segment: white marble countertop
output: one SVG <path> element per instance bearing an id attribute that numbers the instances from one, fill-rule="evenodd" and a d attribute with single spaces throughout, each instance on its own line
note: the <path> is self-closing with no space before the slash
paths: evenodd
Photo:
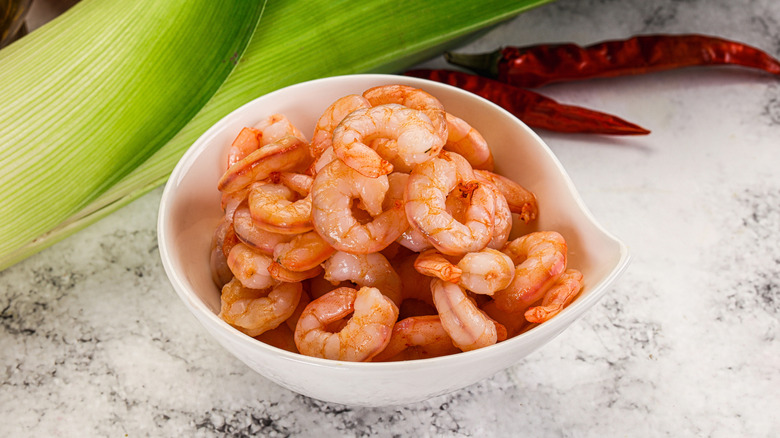
<path id="1" fill-rule="evenodd" d="M 172 291 L 159 260 L 155 229 L 160 188 L 93 226 L 0 273 L 0 436 L 541 436 L 556 437 L 619 436 L 779 436 L 780 393 L 780 81 L 775 77 L 739 69 L 715 68 L 549 86 L 541 91 L 561 101 L 610 112 L 653 130 L 647 137 L 626 138 L 540 133 L 565 166 L 595 218 L 629 245 L 634 261 L 602 302 L 555 340 L 506 371 L 457 392 L 408 406 L 388 408 L 353 408 L 311 400 L 274 385 L 231 356 L 207 335 Z M 629 0 L 561 0 L 523 14 L 461 50 L 483 52 L 502 45 L 573 41 L 584 44 L 642 33 L 705 33 L 747 42 L 780 57 L 780 3 L 775 0 Z M 423 65 L 445 67 L 441 58 Z"/>

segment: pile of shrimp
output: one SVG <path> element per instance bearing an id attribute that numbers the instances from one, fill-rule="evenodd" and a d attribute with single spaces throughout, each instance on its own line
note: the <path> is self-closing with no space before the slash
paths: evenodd
<path id="1" fill-rule="evenodd" d="M 438 99 L 420 89 L 398 84 L 370 88 L 361 95 L 349 95 L 335 101 L 318 120 L 311 141 L 283 115 L 278 114 L 240 131 L 228 150 L 227 169 L 218 183 L 225 215 L 215 230 L 211 250 L 211 265 L 214 282 L 222 289 L 220 318 L 246 334 L 276 347 L 311 356 L 344 361 L 391 361 L 429 358 L 486 347 L 516 335 L 555 316 L 577 296 L 583 285 L 582 273 L 567 267 L 567 244 L 556 231 L 534 231 L 509 241 L 514 219 L 528 223 L 535 220 L 538 212 L 536 197 L 518 183 L 493 172 L 493 157 L 485 139 L 465 121 L 446 112 Z"/>

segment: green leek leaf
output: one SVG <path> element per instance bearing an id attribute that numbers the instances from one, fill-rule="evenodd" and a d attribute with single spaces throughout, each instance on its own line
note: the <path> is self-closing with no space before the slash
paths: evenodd
<path id="1" fill-rule="evenodd" d="M 232 71 L 254 32 L 263 4 L 245 1 L 178 0 L 174 1 L 140 0 L 128 1 L 84 0 L 54 21 L 0 51 L 0 212 L 0 268 L 18 259 L 16 252 L 39 236 L 62 223 L 132 171 L 165 144 L 206 104 Z"/>
<path id="2" fill-rule="evenodd" d="M 182 154 L 201 134 L 222 117 L 248 101 L 279 88 L 303 81 L 334 75 L 368 72 L 395 72 L 416 64 L 460 43 L 474 33 L 506 20 L 531 7 L 545 3 L 550 0 L 537 0 L 465 2 L 461 0 L 442 0 L 421 2 L 412 0 L 394 1 L 390 0 L 358 2 L 336 1 L 287 0 L 269 2 L 263 13 L 263 18 L 237 66 L 209 102 L 161 148 L 131 172 L 88 205 L 37 239 L 9 254 L 4 250 L 0 251 L 0 268 L 15 262 L 96 221 L 164 182 Z M 178 109 L 180 102 L 170 102 L 171 108 Z"/>

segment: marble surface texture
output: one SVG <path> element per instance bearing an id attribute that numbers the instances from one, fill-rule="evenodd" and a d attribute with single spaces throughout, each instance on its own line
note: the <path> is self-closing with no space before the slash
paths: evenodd
<path id="1" fill-rule="evenodd" d="M 632 139 L 539 132 L 562 162 L 597 220 L 631 247 L 633 262 L 603 301 L 558 338 L 516 365 L 466 389 L 415 404 L 389 408 L 354 408 L 311 400 L 279 387 L 251 371 L 212 340 L 174 295 L 160 263 L 155 228 L 161 189 L 157 189 L 95 225 L 0 273 L 0 436 L 481 436 L 592 437 L 640 436 L 769 437 L 780 435 L 780 171 L 780 83 L 779 78 L 742 69 L 712 68 L 549 86 L 540 91 L 561 101 L 614 113 L 652 130 L 652 135 Z M 571 41 L 584 44 L 642 33 L 704 33 L 745 41 L 780 58 L 780 2 L 773 0 L 561 0 L 524 13 L 459 50 L 466 52 L 488 51 L 500 45 Z M 439 57 L 422 66 L 445 67 Z"/>

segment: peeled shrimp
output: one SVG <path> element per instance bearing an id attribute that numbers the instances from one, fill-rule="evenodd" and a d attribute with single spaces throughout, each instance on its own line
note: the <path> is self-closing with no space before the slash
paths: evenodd
<path id="1" fill-rule="evenodd" d="M 260 137 L 263 133 L 259 130 L 254 128 L 244 127 L 233 141 L 228 151 L 227 169 L 260 147 Z"/>
<path id="2" fill-rule="evenodd" d="M 434 302 L 443 326 L 451 338 L 454 345 L 464 351 L 472 350 L 495 344 L 499 339 L 499 330 L 496 323 L 477 307 L 475 303 L 470 300 L 464 289 L 457 285 L 438 279 L 433 279 L 431 286 Z"/>
<path id="3" fill-rule="evenodd" d="M 335 155 L 361 174 L 368 177 L 377 177 L 392 172 L 393 166 L 368 145 L 373 138 L 387 138 L 395 140 L 395 149 L 400 159 L 409 166 L 423 162 L 438 154 L 444 144 L 436 135 L 434 128 L 429 119 L 422 112 L 396 104 L 386 104 L 357 110 L 349 114 L 333 131 L 333 148 Z"/>
<path id="4" fill-rule="evenodd" d="M 405 194 L 405 209 L 408 222 L 426 237 L 442 253 L 450 255 L 461 255 L 468 252 L 479 251 L 489 243 L 493 235 L 495 207 L 493 192 L 482 183 L 477 182 L 469 171 L 470 167 L 464 159 L 456 154 L 444 151 L 438 157 L 417 165 L 410 175 Z M 471 200 L 464 214 L 465 220 L 461 222 L 457 220 L 447 211 L 446 204 L 447 197 L 455 188 L 460 190 Z"/>
<path id="5" fill-rule="evenodd" d="M 535 219 L 538 214 L 538 208 L 535 195 L 514 181 L 501 175 L 485 170 L 474 170 L 474 174 L 478 180 L 490 182 L 503 194 L 508 204 L 510 211 L 519 215 L 520 219 L 527 223 Z"/>
<path id="6" fill-rule="evenodd" d="M 573 269 L 568 269 L 561 275 L 557 281 L 545 294 L 540 306 L 530 308 L 524 313 L 525 317 L 529 322 L 536 323 L 541 323 L 547 321 L 551 318 L 556 315 L 578 295 L 583 285 L 583 276 L 581 272 Z"/>
<path id="7" fill-rule="evenodd" d="M 442 145 L 447 141 L 447 125 L 444 108 L 440 101 L 428 93 L 420 89 L 409 86 L 397 85 L 387 85 L 374 87 L 364 91 L 363 95 L 369 102 L 372 106 L 376 106 L 386 104 L 399 104 L 409 108 L 421 111 L 428 117 L 434 128 L 434 133 L 439 139 Z"/>
<path id="8" fill-rule="evenodd" d="M 513 279 L 515 267 L 510 257 L 497 250 L 486 248 L 480 251 L 467 253 L 455 264 L 449 258 L 434 250 L 425 251 L 418 256 L 415 262 L 415 269 L 422 274 L 432 276 L 460 286 L 476 294 L 493 295 L 496 291 L 507 287 Z"/>
<path id="9" fill-rule="evenodd" d="M 316 268 L 337 250 L 329 245 L 319 234 L 314 231 L 309 232 L 297 235 L 290 241 L 276 245 L 273 252 L 273 257 L 275 261 L 285 268 L 291 271 L 306 271 Z"/>
<path id="10" fill-rule="evenodd" d="M 566 268 L 567 258 L 567 246 L 565 240 L 559 233 L 552 231 L 540 231 L 527 234 L 509 242 L 502 251 L 510 257 L 516 265 L 514 278 L 507 288 L 498 291 L 493 295 L 497 306 L 504 311 L 518 312 L 523 311 L 537 300 L 541 299 L 549 287 L 554 283 Z"/>
<path id="11" fill-rule="evenodd" d="M 268 269 L 273 259 L 267 255 L 253 250 L 248 246 L 242 243 L 238 243 L 230 250 L 227 260 L 228 265 L 236 278 L 247 288 L 258 289 L 264 289 L 275 285 L 279 282 L 271 276 Z"/>
<path id="12" fill-rule="evenodd" d="M 292 271 L 285 268 L 279 263 L 273 260 L 267 269 L 272 278 L 281 282 L 300 282 L 315 277 L 321 273 L 322 273 L 322 267 L 318 266 L 308 270 L 302 271 Z"/>
<path id="13" fill-rule="evenodd" d="M 278 141 L 286 136 L 293 136 L 299 138 L 301 141 L 306 142 L 306 136 L 282 114 L 273 114 L 255 125 L 254 128 L 261 132 L 260 139 L 260 145 L 261 147 Z"/>
<path id="14" fill-rule="evenodd" d="M 427 250 L 419 254 L 416 259 L 414 265 L 415 269 L 420 273 L 427 276 L 435 277 L 454 284 L 458 284 L 462 275 L 463 271 L 444 255 L 436 250 Z"/>
<path id="15" fill-rule="evenodd" d="M 236 239 L 233 231 L 231 222 L 225 216 L 218 225 L 212 238 L 210 257 L 210 266 L 212 275 L 212 279 L 217 287 L 221 288 L 223 286 L 233 278 L 233 274 L 227 262 L 227 254 L 232 247 L 238 241 L 230 242 L 227 249 L 225 243 L 231 239 Z"/>
<path id="16" fill-rule="evenodd" d="M 238 279 L 234 279 L 223 287 L 221 297 L 221 306 L 220 317 L 225 321 L 251 336 L 256 336 L 264 332 L 275 328 L 282 324 L 294 311 L 299 301 L 302 289 L 300 283 L 282 283 L 269 288 L 257 289 L 245 287 Z"/>
<path id="17" fill-rule="evenodd" d="M 325 279 L 336 285 L 343 281 L 351 281 L 357 285 L 375 287 L 394 302 L 399 307 L 402 301 L 401 292 L 401 279 L 387 259 L 381 253 L 361 254 L 352 254 L 338 251 L 322 264 L 325 270 Z"/>
<path id="18" fill-rule="evenodd" d="M 253 182 L 265 179 L 274 171 L 305 171 L 313 160 L 307 143 L 294 136 L 286 136 L 275 142 L 267 145 L 251 153 L 230 167 L 220 179 L 218 183 L 218 189 L 223 192 L 233 192 L 248 186 Z"/>
<path id="19" fill-rule="evenodd" d="M 359 290 L 343 287 L 334 290 L 313 301 L 306 306 L 298 321 L 295 332 L 295 343 L 301 353 L 311 356 L 344 361 L 369 361 L 386 347 L 390 340 L 392 329 L 397 319 L 398 311 L 396 306 L 376 288 L 363 287 Z M 329 326 L 342 320 L 352 313 L 352 316 L 337 333 L 328 330 Z"/>
<path id="20" fill-rule="evenodd" d="M 289 242 L 296 236 L 287 234 L 283 234 L 267 231 L 257 227 L 251 216 L 250 210 L 246 204 L 242 204 L 235 211 L 233 215 L 233 227 L 239 240 L 258 251 L 268 255 L 272 255 L 276 246 L 280 244 Z"/>
<path id="21" fill-rule="evenodd" d="M 482 135 L 465 121 L 451 114 L 446 113 L 447 130 L 448 134 L 447 141 L 444 146 L 445 150 L 451 151 L 462 155 L 471 165 L 475 169 L 493 170 L 494 164 L 493 157 L 489 147 L 486 141 Z"/>
<path id="22" fill-rule="evenodd" d="M 363 176 L 340 161 L 336 160 L 327 165 L 316 175 L 311 191 L 313 206 L 312 217 L 315 230 L 327 243 L 339 250 L 352 253 L 370 253 L 382 250 L 395 240 L 408 226 L 405 215 L 402 199 L 394 199 L 384 196 L 389 189 L 388 177 L 384 175 L 376 178 Z M 353 199 L 358 199 L 366 212 L 371 215 L 371 220 L 366 223 L 360 223 L 352 214 Z"/>
<path id="23" fill-rule="evenodd" d="M 397 322 L 393 328 L 390 341 L 385 349 L 379 354 L 373 358 L 373 362 L 424 359 L 458 353 L 460 349 L 454 346 L 449 335 L 444 329 L 438 315 L 426 315 L 406 318 Z"/>
<path id="24" fill-rule="evenodd" d="M 313 229 L 311 218 L 312 203 L 310 195 L 299 199 L 299 195 L 283 184 L 263 183 L 254 183 L 249 194 L 249 206 L 251 214 L 256 226 L 264 230 L 284 234 L 299 234 Z"/>
<path id="25" fill-rule="evenodd" d="M 494 226 L 493 235 L 486 247 L 498 250 L 504 247 L 511 233 L 513 225 L 513 217 L 507 201 L 503 195 L 494 185 L 488 184 L 494 195 L 495 203 Z"/>
<path id="26" fill-rule="evenodd" d="M 312 139 L 311 146 L 312 152 L 315 157 L 319 157 L 322 153 L 332 145 L 332 141 L 333 131 L 346 116 L 357 109 L 366 108 L 372 106 L 365 98 L 359 95 L 347 95 L 337 100 L 326 109 L 319 119 L 315 127 Z"/>

